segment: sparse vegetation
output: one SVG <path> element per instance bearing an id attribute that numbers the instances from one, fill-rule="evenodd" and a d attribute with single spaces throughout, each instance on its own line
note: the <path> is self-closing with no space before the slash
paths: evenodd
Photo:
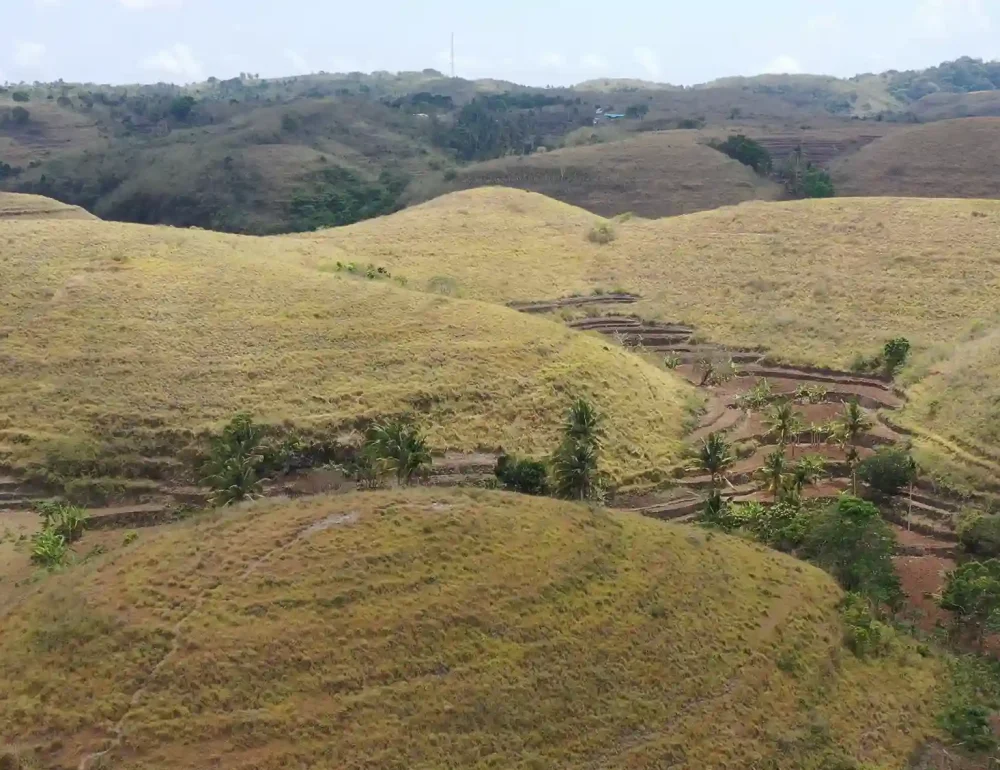
<path id="1" fill-rule="evenodd" d="M 988 514 L 975 510 L 968 510 L 963 512 L 959 518 L 957 530 L 961 544 L 966 552 L 977 557 L 988 558 L 1000 558 L 1000 515 Z"/>
<path id="2" fill-rule="evenodd" d="M 601 245 L 605 245 L 610 243 L 616 239 L 616 232 L 614 226 L 609 222 L 605 222 L 594 225 L 588 233 L 588 240 L 593 243 Z"/>

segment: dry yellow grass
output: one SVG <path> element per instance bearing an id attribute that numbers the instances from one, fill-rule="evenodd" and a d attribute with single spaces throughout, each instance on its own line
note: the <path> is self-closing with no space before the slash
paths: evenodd
<path id="1" fill-rule="evenodd" d="M 543 453 L 553 448 L 565 409 L 575 396 L 590 396 L 609 417 L 607 468 L 620 481 L 671 465 L 678 456 L 688 388 L 679 379 L 602 340 L 573 333 L 561 325 L 488 304 L 457 300 L 404 289 L 387 280 L 371 281 L 334 272 L 334 262 L 303 257 L 288 239 L 259 239 L 206 232 L 99 222 L 0 221 L 0 286 L 0 328 L 4 335 L 0 374 L 0 451 L 14 466 L 58 461 L 110 476 L 137 472 L 139 456 L 172 456 L 199 431 L 217 425 L 239 410 L 248 410 L 264 420 L 333 432 L 381 415 L 415 411 L 436 450 L 506 449 L 526 453 Z"/>
<path id="2" fill-rule="evenodd" d="M 96 219 L 93 215 L 78 207 L 65 204 L 43 196 L 15 194 L 0 192 L 0 221 L 12 219 L 83 219 L 92 220 Z"/>
<path id="3" fill-rule="evenodd" d="M 883 768 L 902 768 L 913 750 L 932 735 L 942 676 L 940 665 L 903 647 L 889 659 L 861 662 L 842 648 L 837 588 L 828 576 L 788 557 L 743 541 L 624 514 L 594 513 L 585 507 L 500 493 L 416 490 L 258 504 L 139 534 L 139 540 L 44 579 L 0 624 L 0 737 L 47 766 L 76 766 L 83 756 L 106 747 L 120 723 L 123 739 L 99 765 L 126 768 L 254 768 L 320 767 L 419 770 L 434 768 L 830 768 L 856 759 Z"/>
<path id="4" fill-rule="evenodd" d="M 750 169 L 703 144 L 704 138 L 696 131 L 669 131 L 642 134 L 625 140 L 564 149 L 525 157 L 506 158 L 473 165 L 460 170 L 452 190 L 497 184 L 537 192 L 605 216 L 630 212 L 643 217 L 661 217 L 690 213 L 755 199 L 776 200 L 782 191 L 778 184 L 757 175 Z"/>
<path id="5" fill-rule="evenodd" d="M 920 347 L 956 339 L 974 320 L 989 321 L 994 317 L 1000 270 L 1000 203 L 984 201 L 877 199 L 841 199 L 776 203 L 753 202 L 709 212 L 654 221 L 634 220 L 612 224 L 617 239 L 606 245 L 591 244 L 586 236 L 599 218 L 539 195 L 498 188 L 486 188 L 454 194 L 382 219 L 288 239 L 303 243 L 316 260 L 327 249 L 384 264 L 419 288 L 441 273 L 452 277 L 464 296 L 498 302 L 556 297 L 618 287 L 643 295 L 635 310 L 645 316 L 692 323 L 709 338 L 737 345 L 763 345 L 780 357 L 804 363 L 847 365 L 854 352 L 874 352 L 889 337 L 904 333 Z"/>
<path id="6" fill-rule="evenodd" d="M 834 164 L 831 171 L 838 195 L 885 195 L 927 197 L 1000 198 L 1000 165 L 996 162 L 1000 154 L 1000 118 L 982 117 L 936 122 L 904 129 L 878 140 Z"/>
<path id="7" fill-rule="evenodd" d="M 691 323 L 707 338 L 736 346 L 764 346 L 776 357 L 798 363 L 846 367 L 856 353 L 874 354 L 888 338 L 903 334 L 913 342 L 920 370 L 975 330 L 987 331 L 997 326 L 1000 283 L 1000 203 L 992 201 L 872 198 L 776 203 L 753 203 L 670 219 L 613 223 L 616 240 L 604 246 L 588 242 L 587 234 L 600 218 L 539 195 L 496 188 L 461 192 L 387 218 L 296 238 L 316 261 L 326 249 L 383 263 L 418 287 L 445 273 L 465 296 L 498 302 L 545 298 L 616 288 L 637 292 L 644 298 L 633 310 L 644 317 Z M 949 442 L 972 430 L 982 438 L 992 434 L 990 413 L 977 408 L 963 421 L 941 420 L 935 423 Z M 996 370 L 987 368 L 977 387 L 983 403 L 1000 396 Z M 942 466 L 954 453 L 938 441 L 928 464 Z"/>

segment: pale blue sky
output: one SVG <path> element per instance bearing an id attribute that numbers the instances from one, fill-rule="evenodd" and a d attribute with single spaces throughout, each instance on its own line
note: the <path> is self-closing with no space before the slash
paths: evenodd
<path id="1" fill-rule="evenodd" d="M 248 71 L 271 77 L 317 71 L 436 69 L 448 72 L 449 33 L 456 33 L 457 74 L 464 77 L 497 77 L 534 85 L 569 84 L 594 77 L 638 77 L 688 85 L 727 75 L 782 71 L 850 75 L 871 70 L 918 68 L 963 55 L 1000 59 L 1000 0 L 834 0 L 825 3 L 788 0 L 683 0 L 512 0 L 486 4 L 471 0 L 326 0 L 0 0 L 0 21 L 6 48 L 0 50 L 0 80 L 55 80 L 107 82 L 184 82 Z"/>

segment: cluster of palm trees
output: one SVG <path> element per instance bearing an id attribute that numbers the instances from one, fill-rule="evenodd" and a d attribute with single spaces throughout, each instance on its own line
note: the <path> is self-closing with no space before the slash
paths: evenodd
<path id="1" fill-rule="evenodd" d="M 826 461 L 822 456 L 811 454 L 794 461 L 796 444 L 805 427 L 802 413 L 797 410 L 790 399 L 782 399 L 769 409 L 765 418 L 768 433 L 777 443 L 777 449 L 768 455 L 763 466 L 755 473 L 776 500 L 797 500 L 807 486 L 818 482 L 826 473 Z M 844 404 L 842 414 L 830 424 L 821 428 L 810 426 L 813 439 L 821 432 L 843 448 L 852 481 L 853 494 L 857 495 L 857 469 L 859 458 L 859 440 L 870 429 L 872 422 L 861 406 L 853 400 Z M 696 459 L 697 467 L 710 475 L 711 499 L 716 505 L 721 500 L 721 486 L 728 482 L 726 475 L 737 460 L 732 448 L 723 435 L 712 432 L 703 442 Z"/>

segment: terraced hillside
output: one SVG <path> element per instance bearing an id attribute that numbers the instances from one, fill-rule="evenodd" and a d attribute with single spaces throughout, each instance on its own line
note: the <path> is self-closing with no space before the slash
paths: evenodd
<path id="1" fill-rule="evenodd" d="M 865 762 L 897 768 L 934 732 L 942 676 L 937 663 L 911 652 L 865 662 L 842 650 L 838 589 L 827 575 L 792 559 L 746 542 L 624 514 L 593 513 L 586 507 L 497 493 L 414 490 L 259 504 L 144 533 L 132 545 L 109 544 L 106 552 L 29 588 L 3 618 L 0 653 L 0 736 L 45 766 L 154 768 L 322 766 L 404 768 L 454 766 L 651 768 L 661 766 L 819 768 Z"/>
<path id="2" fill-rule="evenodd" d="M 337 434 L 377 416 L 412 411 L 420 415 L 435 451 L 497 449 L 540 454 L 551 450 L 566 406 L 574 396 L 589 395 L 610 415 L 607 468 L 618 480 L 670 466 L 678 455 L 688 389 L 678 378 L 601 341 L 587 338 L 557 324 L 493 305 L 458 300 L 403 288 L 388 278 L 369 279 L 336 270 L 337 250 L 326 247 L 321 258 L 290 238 L 263 239 L 94 221 L 0 220 L 0 282 L 6 290 L 0 300 L 3 357 L 0 361 L 0 448 L 4 462 L 20 469 L 39 464 L 69 475 L 105 476 L 170 475 L 178 454 L 203 432 L 244 409 L 262 419 Z"/>
<path id="3" fill-rule="evenodd" d="M 441 188 L 429 188 L 436 192 L 494 185 L 517 188 L 537 192 L 605 216 L 612 216 L 628 212 L 649 218 L 684 214 L 757 199 L 777 199 L 782 191 L 779 185 L 752 172 L 749 168 L 706 146 L 698 131 L 665 131 L 646 133 L 620 141 L 570 148 L 524 157 L 510 157 L 472 165 L 458 170 L 456 181 Z"/>
<path id="4" fill-rule="evenodd" d="M 834 163 L 832 169 L 834 183 L 839 195 L 886 195 L 943 198 L 1000 198 L 1000 169 L 996 160 L 1000 155 L 1000 117 L 980 117 L 936 122 L 907 128 L 891 134 Z"/>
<path id="5" fill-rule="evenodd" d="M 904 335 L 915 344 L 911 382 L 924 378 L 967 335 L 979 336 L 997 326 L 996 300 L 1000 271 L 1000 203 L 979 200 L 859 199 L 751 204 L 655 221 L 635 220 L 610 224 L 613 241 L 603 245 L 590 241 L 590 233 L 602 220 L 567 205 L 521 191 L 481 189 L 455 194 L 374 222 L 293 238 L 317 254 L 329 249 L 377 260 L 409 278 L 413 286 L 444 286 L 466 296 L 502 303 L 615 290 L 634 292 L 641 299 L 627 311 L 643 319 L 692 326 L 701 338 L 736 348 L 762 349 L 774 360 L 845 369 L 858 354 L 873 355 L 891 336 Z M 931 466 L 945 468 L 954 453 L 944 443 L 932 442 L 926 446 Z M 953 441 L 969 424 L 940 422 L 942 437 Z M 996 396 L 995 378 L 985 377 L 982 399 Z M 989 424 L 972 413 L 983 436 Z"/>

